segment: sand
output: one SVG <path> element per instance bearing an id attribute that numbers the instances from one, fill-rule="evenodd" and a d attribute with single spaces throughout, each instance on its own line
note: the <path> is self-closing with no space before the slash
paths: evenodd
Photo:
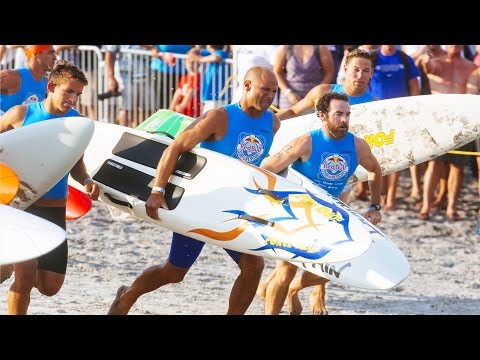
<path id="1" fill-rule="evenodd" d="M 413 205 L 403 200 L 409 193 L 409 183 L 408 172 L 402 172 L 398 193 L 397 211 L 383 213 L 383 221 L 378 225 L 397 245 L 405 254 L 411 266 L 411 273 L 403 283 L 393 289 L 377 291 L 340 286 L 333 283 L 327 284 L 327 306 L 331 315 L 358 314 L 366 315 L 385 314 L 435 314 L 480 314 L 480 272 L 479 251 L 480 237 L 477 233 L 479 203 L 476 178 L 472 177 L 470 169 L 465 169 L 464 185 L 460 196 L 459 211 L 464 220 L 456 222 L 448 221 L 444 212 L 437 213 L 428 222 L 416 219 Z M 64 286 L 56 296 L 50 298 L 39 294 L 35 288 L 32 292 L 29 314 L 97 314 L 106 314 L 119 286 L 124 284 L 129 285 L 144 268 L 164 262 L 168 255 L 171 231 L 131 217 L 113 219 L 106 204 L 96 201 L 91 211 L 79 220 L 68 222 L 67 227 L 69 243 L 69 262 Z M 230 289 L 238 273 L 238 268 L 222 248 L 206 244 L 201 255 L 182 283 L 169 285 L 141 297 L 132 308 L 130 314 L 140 315 L 183 314 L 224 314 L 227 308 Z M 0 313 L 6 313 L 6 295 L 13 277 L 0 284 Z M 257 296 L 247 311 L 248 315 L 263 315 L 263 303 Z M 305 316 L 311 314 L 308 302 L 309 289 L 305 289 L 300 294 Z M 369 204 L 355 199 L 351 204 L 353 208 L 362 212 Z M 267 276 L 275 262 L 267 258 L 263 279 Z M 289 314 L 285 306 L 281 315 Z"/>

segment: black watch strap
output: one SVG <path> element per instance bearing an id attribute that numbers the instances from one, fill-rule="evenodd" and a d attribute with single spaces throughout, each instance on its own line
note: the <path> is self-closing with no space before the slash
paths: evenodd
<path id="1" fill-rule="evenodd" d="M 369 208 L 369 210 L 373 210 L 380 211 L 382 208 L 380 204 L 371 204 Z"/>

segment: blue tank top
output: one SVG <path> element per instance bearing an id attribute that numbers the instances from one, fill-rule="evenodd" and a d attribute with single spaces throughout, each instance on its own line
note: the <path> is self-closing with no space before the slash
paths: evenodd
<path id="1" fill-rule="evenodd" d="M 371 93 L 366 91 L 365 93 L 360 96 L 352 96 L 346 93 L 342 84 L 332 84 L 331 91 L 340 93 L 345 94 L 350 97 L 349 98 L 349 102 L 351 106 L 352 105 L 369 102 L 373 101 L 374 97 L 375 96 Z"/>
<path id="2" fill-rule="evenodd" d="M 29 103 L 42 101 L 44 99 L 47 92 L 47 80 L 44 76 L 41 81 L 36 81 L 28 68 L 21 68 L 16 70 L 20 73 L 21 79 L 21 84 L 17 93 L 9 95 L 5 94 L 0 94 L 0 107 L 1 111 L 5 112 L 15 105 L 24 105 Z"/>
<path id="3" fill-rule="evenodd" d="M 322 128 L 310 131 L 312 142 L 312 155 L 308 161 L 304 162 L 297 160 L 292 164 L 292 168 L 298 171 L 310 179 L 317 185 L 321 187 L 333 196 L 338 197 L 342 192 L 348 180 L 357 168 L 358 164 L 356 153 L 354 135 L 348 131 L 344 138 L 340 140 L 329 139 L 324 133 Z"/>
<path id="4" fill-rule="evenodd" d="M 25 126 L 39 122 L 62 117 L 66 117 L 79 116 L 78 110 L 73 109 L 69 110 L 65 115 L 53 115 L 47 112 L 44 106 L 42 101 L 40 102 L 32 103 L 27 105 L 27 108 L 24 121 L 23 120 L 22 126 Z M 68 177 L 69 173 L 67 173 L 60 181 L 45 194 L 42 197 L 42 199 L 66 199 L 68 192 Z"/>
<path id="5" fill-rule="evenodd" d="M 257 119 L 250 117 L 243 111 L 238 103 L 224 105 L 228 115 L 228 129 L 225 137 L 217 141 L 206 142 L 206 141 L 200 143 L 200 147 L 212 150 L 232 157 L 254 165 L 259 166 L 263 159 L 267 156 L 273 141 L 273 114 L 268 111 L 264 112 L 261 117 Z"/>

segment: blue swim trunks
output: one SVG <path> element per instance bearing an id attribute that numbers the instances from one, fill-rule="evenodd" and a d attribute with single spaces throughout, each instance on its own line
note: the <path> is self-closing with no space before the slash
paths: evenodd
<path id="1" fill-rule="evenodd" d="M 178 267 L 185 268 L 190 268 L 194 263 L 200 254 L 202 249 L 205 244 L 204 242 L 195 239 L 173 232 L 172 242 L 170 247 L 169 262 L 174 265 Z M 234 261 L 238 264 L 240 257 L 242 253 L 228 249 L 224 249 Z"/>

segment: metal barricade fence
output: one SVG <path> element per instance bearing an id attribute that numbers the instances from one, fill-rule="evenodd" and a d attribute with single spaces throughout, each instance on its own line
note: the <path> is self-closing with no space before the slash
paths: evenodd
<path id="1" fill-rule="evenodd" d="M 160 109 L 168 109 L 180 80 L 187 75 L 186 60 L 187 55 L 173 53 L 175 67 L 167 66 L 165 72 L 151 69 L 152 58 L 149 50 L 121 49 L 115 77 L 122 79 L 123 85 L 122 92 L 123 104 L 115 103 L 113 99 L 109 100 L 108 110 L 104 109 L 102 120 L 113 122 L 115 111 L 114 107 L 120 106 L 129 112 L 128 126 L 135 126 Z M 202 102 L 202 94 L 206 91 L 214 94 L 211 106 L 221 106 L 229 103 L 231 99 L 231 85 L 232 67 L 233 63 L 231 59 L 226 59 L 225 61 L 216 65 L 215 77 L 206 79 L 208 64 L 198 63 L 199 80 L 195 77 L 193 86 L 198 90 L 193 92 L 193 103 Z M 189 116 L 196 117 L 201 115 L 202 109 L 198 110 L 194 107 L 195 111 Z M 107 88 L 107 79 L 105 74 L 104 87 Z"/>
<path id="2" fill-rule="evenodd" d="M 149 50 L 120 49 L 120 54 L 115 64 L 115 76 L 120 86 L 120 96 L 105 96 L 108 92 L 108 80 L 104 60 L 104 55 L 97 46 L 81 45 L 77 49 L 62 50 L 57 54 L 57 58 L 71 61 L 81 69 L 85 74 L 89 83 L 80 97 L 76 108 L 83 114 L 91 118 L 106 122 L 117 123 L 117 112 L 122 109 L 128 112 L 128 126 L 135 126 L 160 109 L 168 109 L 180 80 L 187 74 L 186 63 L 186 55 L 173 53 L 175 67 L 167 67 L 167 73 L 151 69 L 152 56 Z M 213 77 L 207 78 L 207 71 L 209 64 L 198 63 L 198 71 L 200 75 L 192 85 L 197 90 L 193 92 L 193 103 L 202 102 L 202 96 L 206 91 L 214 95 L 209 97 L 208 109 L 230 103 L 233 83 L 233 59 L 227 59 L 220 63 L 212 63 L 215 69 Z M 195 107 L 191 117 L 199 117 L 203 111 L 203 105 L 200 110 Z"/>
<path id="3" fill-rule="evenodd" d="M 81 113 L 93 119 L 98 119 L 102 104 L 98 100 L 98 94 L 103 91 L 102 83 L 103 73 L 101 67 L 103 63 L 103 56 L 100 50 L 97 46 L 86 45 L 82 45 L 75 49 L 68 49 L 57 52 L 57 59 L 63 59 L 71 61 L 81 69 L 85 73 L 88 83 L 78 101 L 77 108 Z"/>

